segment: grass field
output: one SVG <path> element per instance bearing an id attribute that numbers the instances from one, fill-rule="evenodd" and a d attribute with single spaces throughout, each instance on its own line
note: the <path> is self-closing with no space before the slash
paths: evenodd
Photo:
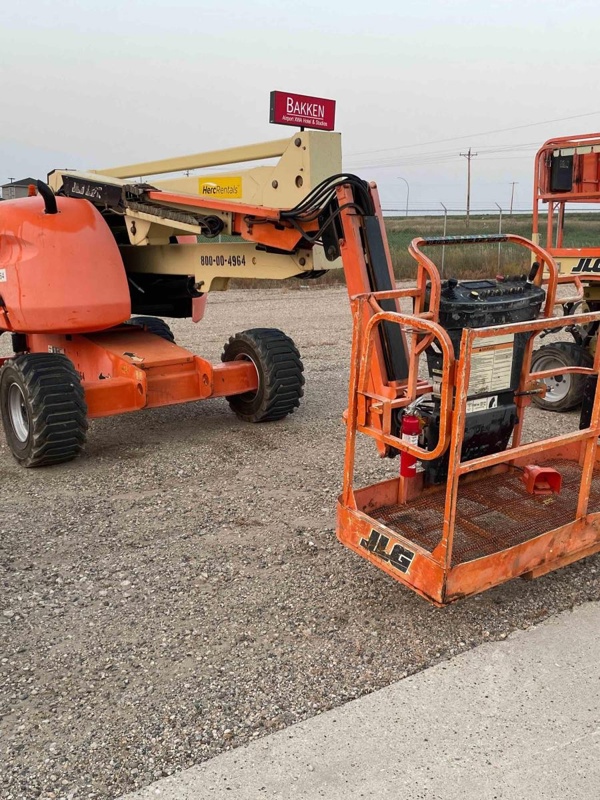
<path id="1" fill-rule="evenodd" d="M 497 272 L 518 273 L 526 270 L 529 263 L 528 253 L 517 245 L 488 245 L 446 246 L 444 256 L 444 277 L 453 276 L 460 278 L 475 277 L 493 274 Z M 398 278 L 411 278 L 415 272 L 414 261 L 407 252 L 411 240 L 416 237 L 441 236 L 444 231 L 444 217 L 410 217 L 406 218 L 386 218 L 386 226 L 395 273 Z M 600 246 L 600 214 L 577 213 L 569 215 L 565 226 L 565 246 Z M 499 218 L 491 215 L 471 216 L 468 230 L 464 217 L 447 217 L 447 233 L 449 237 L 467 234 L 498 234 Z M 532 229 L 532 215 L 503 216 L 502 231 L 530 238 Z M 441 269 L 442 259 L 441 247 L 427 249 L 428 254 Z"/>
<path id="2" fill-rule="evenodd" d="M 428 248 L 427 253 L 437 265 L 443 277 L 467 278 L 493 276 L 499 273 L 518 274 L 527 271 L 530 262 L 529 251 L 514 245 L 476 245 L 453 246 Z M 444 216 L 424 216 L 420 217 L 386 217 L 385 222 L 395 275 L 399 279 L 412 279 L 416 273 L 416 263 L 408 253 L 408 247 L 412 239 L 419 236 L 426 237 L 441 236 L 444 232 Z M 600 246 L 600 213 L 569 213 L 565 227 L 565 246 L 582 247 Z M 450 236 L 498 233 L 499 223 L 498 215 L 471 215 L 468 229 L 464 216 L 448 216 L 446 234 Z M 503 215 L 501 231 L 531 238 L 532 217 L 529 213 L 511 216 Z M 311 285 L 336 285 L 344 282 L 342 269 L 333 269 L 315 281 L 310 281 Z M 277 286 L 282 284 L 276 281 L 232 281 L 232 288 Z M 297 288 L 301 283 L 292 278 L 287 284 L 292 288 Z"/>

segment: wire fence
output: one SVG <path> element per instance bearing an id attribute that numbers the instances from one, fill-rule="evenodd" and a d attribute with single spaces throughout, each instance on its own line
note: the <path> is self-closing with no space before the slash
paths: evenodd
<path id="1" fill-rule="evenodd" d="M 415 267 L 414 262 L 407 251 L 411 241 L 414 237 L 427 237 L 509 233 L 532 238 L 532 210 L 514 209 L 512 214 L 498 203 L 495 209 L 488 207 L 486 212 L 481 207 L 471 211 L 468 220 L 465 208 L 446 206 L 408 209 L 386 206 L 384 210 L 387 233 L 393 263 L 397 278 L 412 277 Z M 527 269 L 528 255 L 524 249 L 510 244 L 492 244 L 476 243 L 471 245 L 454 244 L 431 253 L 443 274 L 461 278 L 495 274 L 495 272 L 520 273 Z M 564 247 L 600 247 L 600 215 L 596 207 L 595 214 L 588 210 L 576 208 L 566 212 L 564 231 Z M 540 219 L 541 242 L 544 246 L 546 232 L 545 215 L 541 212 Z"/>
<path id="2" fill-rule="evenodd" d="M 452 205 L 446 205 L 441 203 L 437 205 L 425 204 L 421 206 L 412 206 L 408 208 L 404 206 L 383 206 L 382 210 L 384 214 L 403 217 L 440 216 L 467 216 L 467 211 L 464 206 Z M 509 206 L 496 203 L 493 205 L 471 206 L 469 214 L 471 217 L 494 215 L 498 216 L 501 212 L 504 216 L 532 216 L 532 208 L 510 208 Z M 586 204 L 577 204 L 577 208 L 573 206 L 565 208 L 565 214 L 585 214 L 600 213 L 598 205 Z"/>

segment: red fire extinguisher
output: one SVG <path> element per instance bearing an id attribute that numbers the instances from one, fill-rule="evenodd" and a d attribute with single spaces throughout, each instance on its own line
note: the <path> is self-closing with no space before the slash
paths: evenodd
<path id="1" fill-rule="evenodd" d="M 420 430 L 420 426 L 418 417 L 406 413 L 402 418 L 401 427 L 401 436 L 402 440 L 413 445 L 418 445 L 418 441 Z M 417 473 L 417 458 L 411 454 L 402 451 L 400 457 L 400 476 L 408 478 L 415 477 Z"/>

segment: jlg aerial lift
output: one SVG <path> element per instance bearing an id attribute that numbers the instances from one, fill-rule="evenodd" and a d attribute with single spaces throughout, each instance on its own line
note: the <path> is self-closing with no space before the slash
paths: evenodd
<path id="1" fill-rule="evenodd" d="M 600 549 L 600 476 L 597 465 L 600 401 L 590 389 L 580 431 L 538 442 L 521 443 L 525 407 L 556 371 L 530 373 L 534 335 L 564 323 L 553 315 L 558 278 L 554 259 L 540 247 L 514 235 L 415 240 L 410 248 L 418 267 L 415 287 L 396 289 L 376 187 L 330 166 L 339 156 L 339 139 L 328 134 L 300 132 L 287 143 L 254 148 L 251 157 L 264 158 L 284 151 L 277 166 L 261 172 L 147 182 L 133 177 L 242 161 L 240 152 L 88 173 L 55 172 L 37 197 L 0 204 L 0 286 L 3 329 L 13 332 L 15 355 L 5 360 L 0 377 L 0 400 L 9 447 L 26 467 L 70 459 L 82 449 L 86 415 L 98 416 L 224 395 L 241 418 L 256 422 L 281 418 L 295 409 L 302 393 L 302 368 L 295 345 L 281 331 L 258 329 L 234 336 L 224 350 L 223 363 L 215 365 L 177 346 L 162 323 L 146 316 L 201 316 L 198 304 L 206 291 L 225 288 L 231 277 L 312 277 L 341 257 L 354 319 L 343 490 L 338 506 L 338 537 L 350 548 L 439 606 L 515 577 L 538 575 Z M 443 282 L 423 246 L 512 241 L 529 249 L 537 259 L 528 278 Z M 359 432 L 374 439 L 381 457 L 400 456 L 391 479 L 368 487 L 354 488 L 355 442 Z M 568 368 L 592 383 L 600 368 L 600 351 L 591 366 Z M 600 311 L 573 315 L 573 324 L 590 325 L 600 320 Z M 221 233 L 231 235 L 232 242 L 207 243 Z M 178 236 L 201 236 L 199 243 L 179 243 Z M 419 376 L 419 361 L 426 359 L 429 378 Z M 130 310 L 146 315 L 130 325 Z"/>
<path id="2" fill-rule="evenodd" d="M 578 247 L 565 245 L 566 204 L 575 209 L 580 204 L 600 204 L 600 133 L 552 138 L 543 144 L 536 156 L 534 178 L 533 215 L 533 241 L 544 246 L 555 258 L 561 281 L 574 283 L 578 290 L 578 295 L 561 300 L 565 316 L 584 310 L 600 309 L 600 233 L 594 246 Z M 557 367 L 578 366 L 589 367 L 592 363 L 597 340 L 598 324 L 582 327 L 567 318 L 565 328 L 572 337 L 572 341 L 559 341 L 543 345 L 533 355 L 533 366 L 540 371 Z M 581 403 L 585 384 L 583 377 L 572 373 L 561 373 L 547 380 L 548 389 L 544 397 L 538 396 L 534 402 L 543 409 L 565 412 Z M 545 221 L 540 212 L 540 205 L 546 205 Z"/>
<path id="3" fill-rule="evenodd" d="M 235 414 L 250 422 L 278 420 L 295 410 L 303 393 L 303 366 L 292 339 L 276 329 L 253 329 L 234 335 L 225 346 L 221 363 L 215 365 L 175 344 L 171 330 L 159 316 L 201 318 L 207 291 L 225 290 L 232 278 L 314 278 L 332 264 L 313 245 L 327 219 L 318 217 L 336 182 L 321 183 L 341 167 L 340 134 L 303 131 L 288 139 L 221 151 L 91 172 L 54 171 L 46 184 L 38 182 L 38 196 L 0 203 L 0 330 L 12 332 L 15 358 L 6 359 L 0 379 L 0 405 L 8 443 L 15 458 L 27 468 L 71 460 L 82 451 L 90 418 L 214 397 L 226 397 Z M 136 178 L 269 159 L 278 158 L 274 166 L 158 180 L 149 183 Z"/>

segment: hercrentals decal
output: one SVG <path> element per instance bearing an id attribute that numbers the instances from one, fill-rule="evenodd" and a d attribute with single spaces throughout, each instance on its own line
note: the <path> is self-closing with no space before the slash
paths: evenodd
<path id="1" fill-rule="evenodd" d="M 228 177 L 216 178 L 200 178 L 198 182 L 198 191 L 201 196 L 223 199 L 242 199 L 242 177 Z"/>

